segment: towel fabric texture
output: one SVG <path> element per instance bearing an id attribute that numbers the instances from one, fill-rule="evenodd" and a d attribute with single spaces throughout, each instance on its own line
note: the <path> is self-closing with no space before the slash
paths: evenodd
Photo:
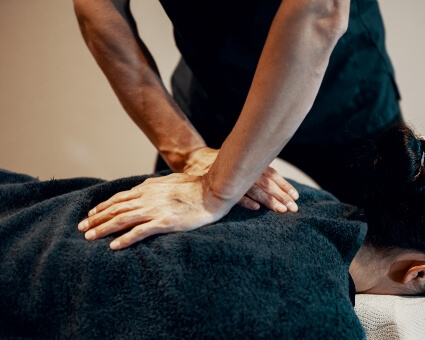
<path id="1" fill-rule="evenodd" d="M 193 231 L 153 236 L 123 250 L 113 252 L 108 246 L 114 236 L 90 242 L 77 229 L 78 222 L 86 217 L 88 210 L 117 192 L 129 189 L 151 176 L 161 176 L 167 173 L 130 177 L 109 181 L 93 178 L 78 178 L 42 181 L 27 175 L 0 170 L 0 339 L 263 339 L 365 339 L 365 333 L 350 301 L 348 273 L 349 264 L 363 241 L 366 231 L 364 216 L 356 208 L 341 203 L 329 193 L 292 182 L 300 193 L 299 212 L 281 215 L 264 208 L 254 212 L 236 205 L 220 222 Z"/>

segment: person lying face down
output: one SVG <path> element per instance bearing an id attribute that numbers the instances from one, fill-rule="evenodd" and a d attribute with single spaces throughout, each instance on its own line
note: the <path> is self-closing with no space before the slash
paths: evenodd
<path id="1" fill-rule="evenodd" d="M 425 170 L 424 163 L 425 137 L 415 135 L 414 130 L 405 124 L 399 124 L 386 131 L 377 142 L 370 146 L 366 162 L 361 164 L 365 175 L 368 179 L 368 188 L 365 194 L 364 206 L 368 227 L 366 238 L 350 266 L 350 273 L 354 281 L 357 293 L 400 295 L 417 295 L 425 293 Z"/>
<path id="2" fill-rule="evenodd" d="M 365 181 L 364 208 L 367 217 L 368 231 L 364 242 L 351 264 L 350 273 L 353 279 L 357 293 L 404 295 L 415 295 L 425 293 L 425 179 L 424 160 L 425 140 L 416 136 L 413 129 L 406 124 L 402 123 L 393 126 L 384 132 L 378 140 L 370 142 L 367 146 L 353 170 L 362 173 Z"/>
<path id="3" fill-rule="evenodd" d="M 147 240 L 116 252 L 108 247 L 115 234 L 88 242 L 75 227 L 92 206 L 117 192 L 127 191 L 150 177 L 153 184 L 156 176 L 137 176 L 109 181 L 85 177 L 70 179 L 42 181 L 30 176 L 0 170 L 0 338 L 55 338 L 60 334 L 86 339 L 101 338 L 159 338 L 203 338 L 207 334 L 235 334 L 245 338 L 295 338 L 363 339 L 361 324 L 354 310 L 348 283 L 349 269 L 358 293 L 410 295 L 424 293 L 425 240 L 424 225 L 425 175 L 422 162 L 424 145 L 406 125 L 389 130 L 373 149 L 367 149 L 369 166 L 358 165 L 369 179 L 364 209 L 341 203 L 329 192 L 294 183 L 300 191 L 300 210 L 293 214 L 279 214 L 266 208 L 255 211 L 236 206 L 226 218 L 206 227 L 186 233 L 177 232 Z"/>

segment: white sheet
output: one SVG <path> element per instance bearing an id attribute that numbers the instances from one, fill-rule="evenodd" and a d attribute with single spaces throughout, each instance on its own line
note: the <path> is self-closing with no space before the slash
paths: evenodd
<path id="1" fill-rule="evenodd" d="M 425 340 L 425 297 L 406 297 L 384 295 L 358 294 L 356 296 L 355 310 L 362 324 L 366 331 L 367 340 L 391 340 L 395 339 L 410 340 Z"/>

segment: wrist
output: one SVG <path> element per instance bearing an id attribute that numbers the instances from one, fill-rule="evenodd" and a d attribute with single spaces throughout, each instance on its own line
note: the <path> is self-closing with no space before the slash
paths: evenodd
<path id="1" fill-rule="evenodd" d="M 211 166 L 215 160 L 218 154 L 218 150 L 210 148 L 206 146 L 203 146 L 193 150 L 188 156 L 186 163 L 183 170 L 184 173 L 192 174 L 200 176 L 208 172 Z"/>
<path id="2" fill-rule="evenodd" d="M 219 211 L 224 212 L 224 215 L 227 214 L 234 205 L 237 204 L 240 198 L 233 196 L 224 195 L 222 192 L 218 191 L 214 188 L 214 183 L 211 181 L 212 179 L 208 172 L 201 177 L 203 182 L 205 202 L 207 206 L 205 207 L 211 212 L 215 211 Z"/>
<path id="3" fill-rule="evenodd" d="M 223 201 L 228 202 L 232 205 L 236 204 L 243 196 L 245 192 L 241 188 L 238 184 L 231 183 L 225 178 L 224 178 L 212 168 L 204 175 L 207 181 L 211 192 L 214 196 Z"/>
<path id="4" fill-rule="evenodd" d="M 178 173 L 186 172 L 186 171 L 190 166 L 194 159 L 193 154 L 195 151 L 205 147 L 205 144 L 196 144 L 189 147 L 182 147 L 176 148 L 172 150 L 161 150 L 159 151 L 162 157 L 173 172 Z"/>

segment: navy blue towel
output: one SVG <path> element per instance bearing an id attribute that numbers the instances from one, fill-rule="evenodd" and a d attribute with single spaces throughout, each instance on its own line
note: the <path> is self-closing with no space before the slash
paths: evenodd
<path id="1" fill-rule="evenodd" d="M 252 211 L 236 206 L 218 223 L 189 232 L 153 236 L 126 249 L 115 251 L 108 249 L 113 236 L 89 243 L 77 229 L 77 223 L 85 217 L 89 209 L 119 191 L 126 190 L 142 182 L 147 176 L 124 178 L 112 181 L 90 178 L 81 178 L 41 181 L 26 175 L 0 170 L 0 339 L 261 339 L 362 339 L 366 337 L 349 299 L 348 267 L 364 238 L 366 227 L 361 211 L 341 203 L 329 193 L 292 182 L 300 192 L 299 212 L 281 215 L 263 208 L 258 211 Z"/>

